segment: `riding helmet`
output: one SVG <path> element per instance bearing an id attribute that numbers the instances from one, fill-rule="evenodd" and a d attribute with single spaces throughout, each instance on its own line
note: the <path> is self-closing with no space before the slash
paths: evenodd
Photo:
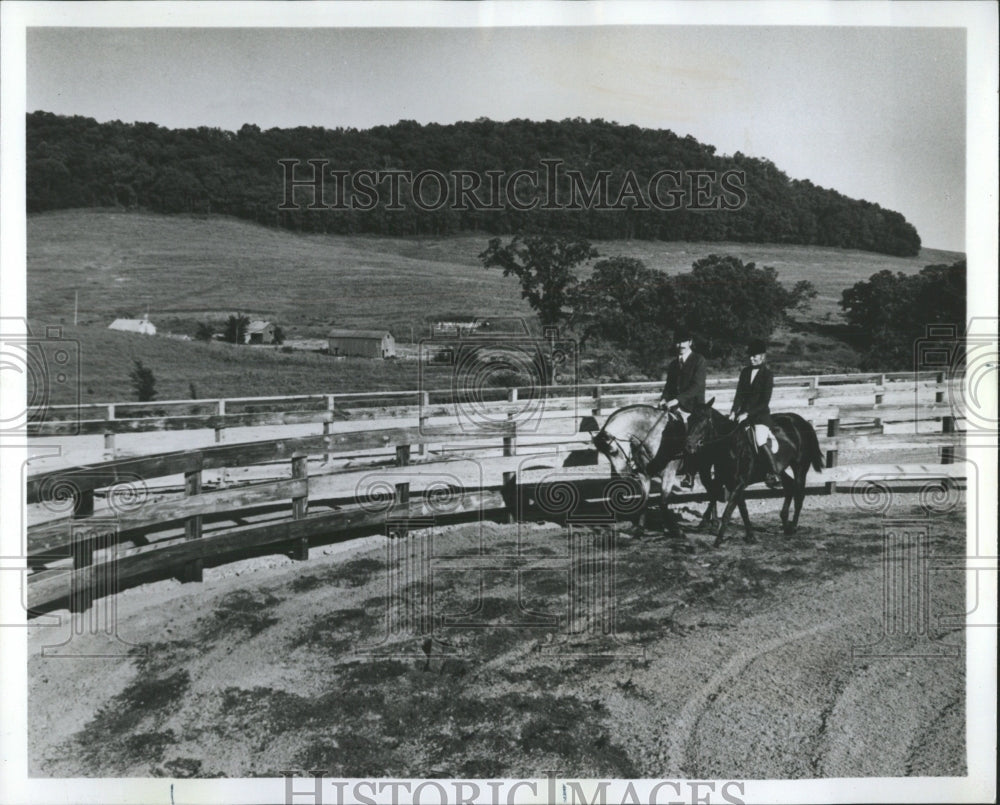
<path id="1" fill-rule="evenodd" d="M 751 339 L 747 345 L 747 354 L 751 356 L 766 353 L 767 349 L 766 343 L 760 339 Z"/>

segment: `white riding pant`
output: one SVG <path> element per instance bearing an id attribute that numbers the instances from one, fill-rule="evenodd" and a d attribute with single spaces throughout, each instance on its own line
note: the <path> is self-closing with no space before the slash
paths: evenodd
<path id="1" fill-rule="evenodd" d="M 753 425 L 755 442 L 758 447 L 762 447 L 766 445 L 772 453 L 777 454 L 779 449 L 779 445 L 777 439 L 768 427 L 762 424 Z"/>

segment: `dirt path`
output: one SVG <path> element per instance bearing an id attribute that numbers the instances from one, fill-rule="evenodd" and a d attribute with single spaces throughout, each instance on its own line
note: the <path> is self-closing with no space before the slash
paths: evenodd
<path id="1" fill-rule="evenodd" d="M 320 768 L 339 776 L 517 777 L 555 771 L 569 776 L 787 778 L 963 774 L 965 769 L 964 646 L 962 631 L 932 628 L 927 638 L 910 631 L 877 643 L 883 629 L 882 531 L 879 519 L 831 500 L 811 502 L 798 538 L 781 536 L 766 502 L 757 505 L 761 545 L 730 542 L 718 550 L 700 536 L 681 547 L 657 535 L 610 534 L 600 525 L 581 529 L 574 542 L 556 525 L 442 527 L 433 532 L 434 613 L 463 613 L 462 625 L 438 626 L 431 641 L 414 629 L 419 611 L 386 604 L 386 544 L 380 537 L 319 550 L 304 565 L 277 556 L 212 569 L 201 588 L 165 581 L 125 592 L 117 597 L 119 636 L 147 646 L 145 657 L 74 658 L 38 656 L 59 629 L 32 628 L 29 668 L 29 749 L 32 774 L 47 776 L 276 776 L 285 768 Z M 602 634 L 599 589 L 600 545 L 614 544 L 615 635 Z M 934 573 L 929 605 L 931 617 L 961 611 L 965 601 L 962 574 Z M 952 513 L 931 518 L 930 552 L 954 554 L 965 538 L 962 516 Z M 483 544 L 495 553 L 520 554 L 519 569 L 468 573 L 468 560 L 440 557 L 475 554 Z M 872 644 L 898 652 L 949 654 L 937 657 L 852 657 L 852 649 Z M 400 588 L 411 602 L 428 590 L 413 576 Z M 417 555 L 429 542 L 425 531 L 404 544 Z M 567 565 L 581 571 L 572 590 L 567 589 Z M 892 516 L 916 516 L 916 508 L 905 502 Z M 99 645 L 88 633 L 78 646 Z"/>

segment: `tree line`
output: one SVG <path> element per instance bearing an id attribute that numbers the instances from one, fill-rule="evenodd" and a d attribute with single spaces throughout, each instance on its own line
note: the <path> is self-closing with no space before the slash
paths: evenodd
<path id="1" fill-rule="evenodd" d="M 713 255 L 694 261 L 690 272 L 671 275 L 649 268 L 640 260 L 622 256 L 599 259 L 585 281 L 577 278 L 576 268 L 600 256 L 590 242 L 531 235 L 505 241 L 493 237 L 478 258 L 486 269 L 500 268 L 520 283 L 522 297 L 537 314 L 542 329 L 556 327 L 573 332 L 582 348 L 609 348 L 625 370 L 636 369 L 654 377 L 670 355 L 675 333 L 682 328 L 695 333 L 699 351 L 711 358 L 725 360 L 741 353 L 750 339 L 768 340 L 793 312 L 806 309 L 817 293 L 810 281 L 800 281 L 789 287 L 780 282 L 775 268 L 747 263 L 732 255 Z M 955 351 L 964 331 L 966 311 L 966 263 L 964 259 L 949 265 L 929 265 L 915 275 L 881 271 L 843 291 L 840 303 L 851 329 L 851 338 L 861 350 L 861 368 L 878 371 L 920 369 L 920 350 L 926 351 L 928 326 L 947 325 L 957 334 L 942 346 Z"/>
<path id="2" fill-rule="evenodd" d="M 316 233 L 371 233 L 390 236 L 443 235 L 474 231 L 495 234 L 547 234 L 579 239 L 629 239 L 790 243 L 860 249 L 901 256 L 917 255 L 921 238 L 900 213 L 788 176 L 767 159 L 716 154 L 715 147 L 670 132 L 584 119 L 497 122 L 487 119 L 444 125 L 405 121 L 369 129 L 306 127 L 264 130 L 247 123 L 236 132 L 216 128 L 170 129 L 151 123 L 105 122 L 38 111 L 27 115 L 27 209 L 32 212 L 78 207 L 120 207 L 166 213 L 225 214 L 271 226 Z M 414 202 L 412 188 L 403 183 L 397 210 L 380 203 L 371 209 L 308 209 L 308 198 L 296 209 L 283 209 L 286 170 L 278 160 L 305 160 L 327 159 L 331 171 L 468 171 L 488 186 L 488 172 L 542 171 L 543 160 L 558 159 L 564 172 L 558 190 L 566 195 L 566 173 L 575 172 L 595 183 L 602 174 L 611 189 L 626 188 L 630 198 L 617 209 L 517 207 L 455 209 L 451 204 L 430 212 Z M 676 209 L 648 208 L 649 187 L 628 185 L 630 174 L 644 181 L 663 172 L 739 172 L 741 192 L 724 197 L 739 208 L 712 209 L 712 204 L 681 203 Z M 709 189 L 707 199 L 719 198 L 720 188 Z"/>

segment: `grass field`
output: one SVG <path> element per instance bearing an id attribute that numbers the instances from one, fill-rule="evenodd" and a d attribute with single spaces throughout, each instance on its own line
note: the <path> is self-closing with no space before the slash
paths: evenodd
<path id="1" fill-rule="evenodd" d="M 321 354 L 239 348 L 109 332 L 106 326 L 117 316 L 139 317 L 147 309 L 160 331 L 189 332 L 201 321 L 219 322 L 235 311 L 275 320 L 290 338 L 322 338 L 330 326 L 390 329 L 401 344 L 427 335 L 429 322 L 461 315 L 533 317 L 513 279 L 481 267 L 476 256 L 487 245 L 487 235 L 410 239 L 351 236 L 297 235 L 228 218 L 167 216 L 106 210 L 71 210 L 28 217 L 27 304 L 29 318 L 36 327 L 63 324 L 64 336 L 80 342 L 81 397 L 85 402 L 132 398 L 128 374 L 135 359 L 154 369 L 159 399 L 189 397 L 192 383 L 199 397 L 406 389 L 417 388 L 416 362 L 333 361 Z M 881 269 L 914 273 L 930 263 L 952 263 L 959 254 L 926 249 L 917 258 L 897 258 L 857 251 L 800 246 L 609 241 L 595 244 L 601 256 L 628 255 L 669 273 L 688 271 L 693 261 L 710 254 L 730 254 L 776 268 L 783 283 L 810 279 L 820 294 L 795 329 L 776 332 L 771 359 L 785 373 L 841 371 L 855 367 L 855 351 L 835 337 L 840 317 L 837 302 L 843 289 Z M 71 389 L 53 385 L 50 403 L 71 402 Z M 73 326 L 74 294 L 79 296 L 79 326 Z"/>

